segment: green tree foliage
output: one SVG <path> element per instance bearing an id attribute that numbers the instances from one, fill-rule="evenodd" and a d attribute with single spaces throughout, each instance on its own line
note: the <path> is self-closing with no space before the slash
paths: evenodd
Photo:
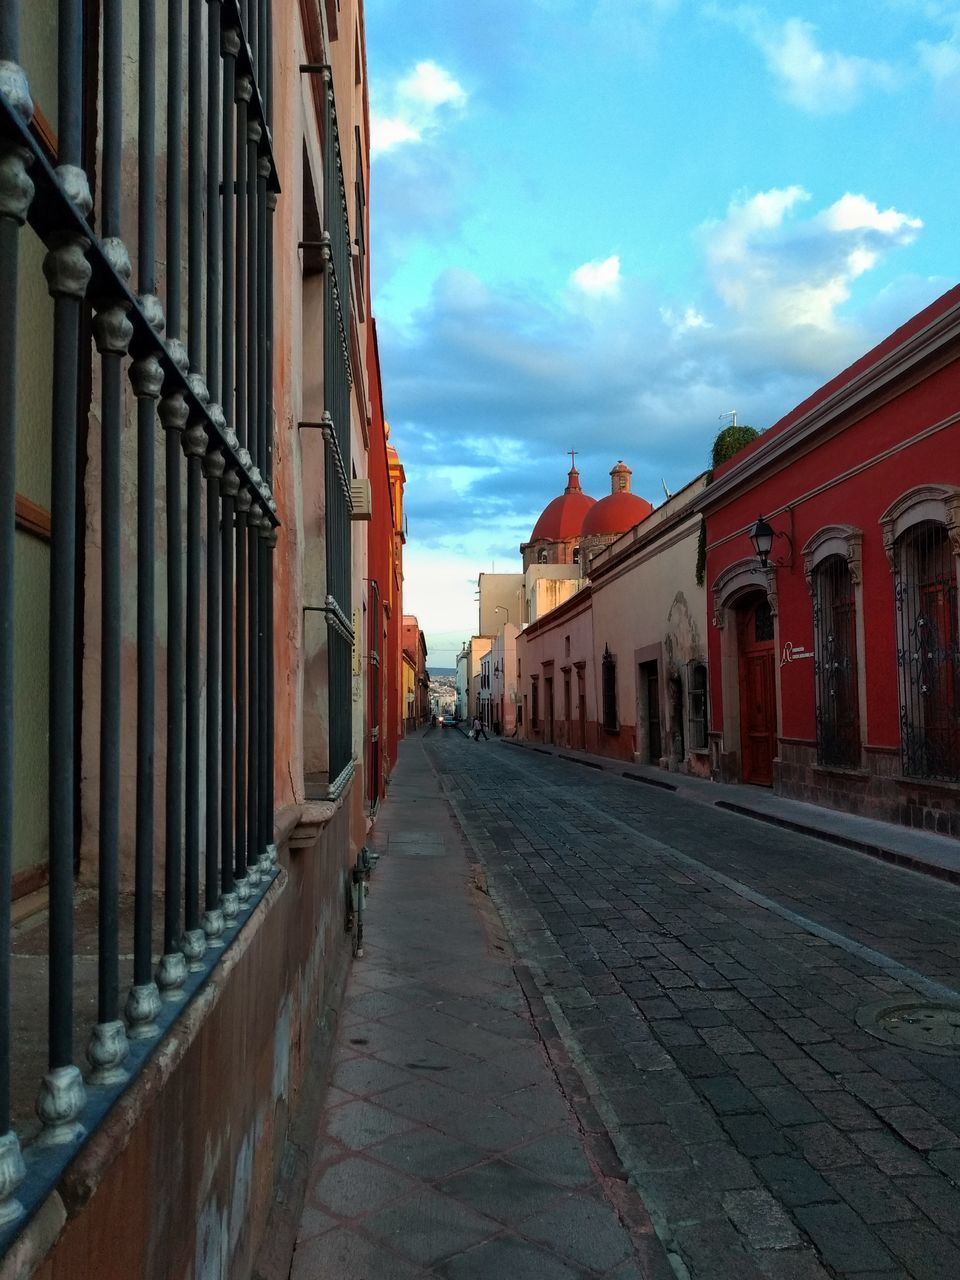
<path id="1" fill-rule="evenodd" d="M 759 432 L 750 425 L 729 425 L 720 431 L 714 441 L 711 454 L 711 470 L 707 473 L 706 484 L 711 483 L 715 469 L 730 459 L 759 436 Z M 704 586 L 706 563 L 706 519 L 702 517 L 699 533 L 696 572 L 696 581 L 698 586 Z"/>

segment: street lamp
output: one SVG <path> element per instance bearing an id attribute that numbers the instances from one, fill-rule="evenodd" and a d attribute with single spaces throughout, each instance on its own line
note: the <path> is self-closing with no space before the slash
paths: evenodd
<path id="1" fill-rule="evenodd" d="M 765 569 L 769 567 L 771 553 L 775 537 L 786 539 L 789 549 L 789 559 L 777 558 L 774 562 L 775 566 L 784 567 L 792 566 L 793 550 L 793 543 L 789 534 L 781 530 L 774 530 L 761 514 L 749 535 L 750 540 L 759 559 L 761 568 Z"/>

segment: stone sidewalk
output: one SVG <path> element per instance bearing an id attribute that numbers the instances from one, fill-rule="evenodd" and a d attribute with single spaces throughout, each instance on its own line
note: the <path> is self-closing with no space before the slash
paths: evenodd
<path id="1" fill-rule="evenodd" d="M 365 924 L 365 956 L 353 966 L 326 1105 L 322 1135 L 315 1151 L 290 1280 L 407 1280 L 429 1276 L 453 1280 L 673 1280 L 673 1271 L 594 1111 L 540 998 L 516 962 L 491 903 L 418 736 L 404 742 L 391 790 L 376 824 L 374 848 L 382 856 L 373 876 Z"/>

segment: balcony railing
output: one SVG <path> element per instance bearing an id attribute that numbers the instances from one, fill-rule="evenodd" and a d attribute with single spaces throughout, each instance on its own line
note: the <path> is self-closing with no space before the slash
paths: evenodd
<path id="1" fill-rule="evenodd" d="M 33 118 L 30 86 L 20 66 L 21 2 L 0 0 L 0 1253 L 209 972 L 277 871 L 273 834 L 273 557 L 278 521 L 272 490 L 272 215 L 279 189 L 271 145 L 271 5 L 262 0 L 102 0 L 101 133 L 96 193 L 85 170 L 86 103 L 97 98 L 85 74 L 86 0 L 60 0 L 55 162 Z M 14 787 L 15 614 L 18 373 L 16 345 L 26 319 L 19 293 L 23 237 L 39 236 L 52 311 L 51 499 L 49 557 L 49 894 L 46 1068 L 39 1083 L 37 1133 L 21 1144 L 27 1123 L 10 1101 L 20 1062 L 11 1058 L 11 890 L 15 811 L 25 800 Z M 83 715 L 96 719 L 98 794 L 96 887 L 96 1015 L 86 1034 L 87 1077 L 79 1069 L 75 936 L 80 744 L 76 712 L 81 668 L 87 672 Z M 99 388 L 88 441 L 98 450 L 99 627 L 86 623 L 79 583 L 97 565 L 78 533 L 78 497 L 83 491 L 80 427 L 87 420 L 91 358 L 99 361 Z M 125 705 L 124 601 L 135 593 L 135 715 Z M 137 95 L 125 99 L 124 19 L 137 13 Z M 131 179 L 123 140 L 137 136 L 135 217 L 125 218 Z M 126 823 L 120 763 L 135 758 L 134 811 Z M 132 843 L 133 914 L 125 920 L 120 887 Z M 157 61 L 157 4 L 165 6 L 166 55 Z M 85 636 L 95 635 L 97 662 L 79 665 Z M 123 378 L 129 377 L 136 408 L 127 426 Z M 156 478 L 156 439 L 163 438 L 163 481 Z M 124 241 L 136 235 L 136 262 L 132 265 Z M 154 896 L 162 898 L 162 929 L 154 919 Z M 345 430 L 338 403 L 333 429 Z"/>

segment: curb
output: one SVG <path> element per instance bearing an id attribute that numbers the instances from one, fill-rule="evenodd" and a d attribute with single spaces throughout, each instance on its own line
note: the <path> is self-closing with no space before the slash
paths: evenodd
<path id="1" fill-rule="evenodd" d="M 960 885 L 960 871 L 933 863 L 877 845 L 772 814 L 766 813 L 735 802 L 719 799 L 712 802 L 714 807 L 803 835 L 821 840 L 927 876 Z"/>

